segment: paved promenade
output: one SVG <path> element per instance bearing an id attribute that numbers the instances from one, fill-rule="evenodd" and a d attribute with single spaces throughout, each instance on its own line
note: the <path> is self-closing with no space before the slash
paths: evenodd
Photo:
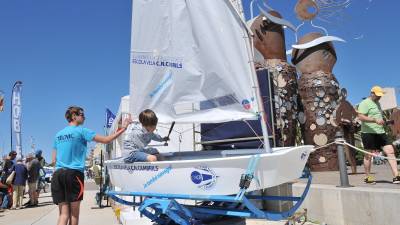
<path id="1" fill-rule="evenodd" d="M 4 212 L 0 212 L 0 225 L 54 225 L 57 223 L 58 213 L 58 206 L 53 204 L 50 193 L 41 193 L 39 200 L 39 206 L 32 208 L 25 208 L 18 210 L 7 210 Z M 94 199 L 95 194 L 97 191 L 96 186 L 91 182 L 85 184 L 85 189 L 84 199 L 81 205 L 80 224 L 83 225 L 117 225 L 119 224 L 111 207 L 107 207 L 99 209 L 96 205 Z M 29 201 L 25 197 L 24 202 Z"/>
<path id="2" fill-rule="evenodd" d="M 392 181 L 393 176 L 391 172 L 390 167 L 388 163 L 380 165 L 372 165 L 371 175 L 375 177 L 377 183 L 373 185 L 369 184 L 365 184 L 363 181 L 365 177 L 364 170 L 364 166 L 357 166 L 357 174 L 351 174 L 349 167 L 348 169 L 349 177 L 348 175 L 350 185 L 357 187 L 379 188 L 386 189 L 395 189 L 400 190 L 400 184 L 393 184 Z M 330 172 L 312 172 L 313 178 L 313 184 L 340 185 L 340 177 L 339 172 L 335 171 Z M 300 179 L 299 181 L 305 183 L 307 180 Z M 398 170 L 400 167 L 398 165 Z"/>

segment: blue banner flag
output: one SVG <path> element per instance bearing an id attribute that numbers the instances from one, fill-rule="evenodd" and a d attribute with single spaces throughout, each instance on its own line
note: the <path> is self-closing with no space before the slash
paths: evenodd
<path id="1" fill-rule="evenodd" d="M 14 85 L 12 91 L 12 113 L 11 111 L 12 119 L 12 126 L 11 143 L 12 149 L 10 150 L 15 150 L 17 153 L 17 158 L 21 158 L 22 156 L 22 152 L 21 131 L 21 113 L 22 115 L 21 106 L 21 95 L 22 83 L 21 81 L 17 81 Z"/>
<path id="2" fill-rule="evenodd" d="M 111 127 L 114 120 L 116 116 L 108 109 L 106 109 L 106 128 L 110 128 Z"/>

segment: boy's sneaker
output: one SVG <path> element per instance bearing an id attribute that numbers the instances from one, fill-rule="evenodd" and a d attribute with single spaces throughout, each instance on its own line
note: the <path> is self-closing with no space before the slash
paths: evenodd
<path id="1" fill-rule="evenodd" d="M 375 179 L 371 176 L 367 176 L 364 180 L 365 183 L 368 184 L 376 184 Z M 400 180 L 399 181 L 400 183 Z"/>
<path id="2" fill-rule="evenodd" d="M 400 176 L 397 176 L 393 178 L 393 184 L 399 184 L 400 182 Z"/>

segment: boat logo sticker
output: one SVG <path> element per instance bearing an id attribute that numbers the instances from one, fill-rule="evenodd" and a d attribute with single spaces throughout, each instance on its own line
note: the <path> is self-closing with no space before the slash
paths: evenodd
<path id="1" fill-rule="evenodd" d="M 150 165 L 145 165 L 147 164 L 141 165 L 123 164 L 115 164 L 114 166 L 113 164 L 113 169 L 118 170 L 126 170 L 131 174 L 135 171 L 157 171 L 159 170 L 158 166 Z"/>
<path id="2" fill-rule="evenodd" d="M 254 102 L 254 98 L 250 99 L 252 100 L 246 99 L 242 100 L 242 106 L 245 108 L 243 109 L 250 110 L 252 106 L 251 103 L 253 100 Z"/>
<path id="3" fill-rule="evenodd" d="M 191 181 L 195 184 L 196 184 L 198 188 L 200 188 L 204 190 L 208 190 L 212 189 L 215 185 L 217 181 L 218 175 L 217 177 L 215 173 L 213 170 L 206 166 L 197 166 L 199 167 L 195 167 L 195 169 L 191 174 Z"/>
<path id="4" fill-rule="evenodd" d="M 132 59 L 131 63 L 134 64 L 150 66 L 155 67 L 164 67 L 178 69 L 182 69 L 183 67 L 183 61 L 182 59 L 178 57 L 164 56 L 156 56 L 148 54 L 139 54 L 135 53 L 132 55 Z"/>
<path id="5" fill-rule="evenodd" d="M 172 169 L 172 167 L 170 164 L 169 166 L 160 172 L 155 175 L 149 180 L 144 184 L 143 185 L 144 189 L 145 189 L 149 186 L 156 182 L 158 180 L 165 175 L 170 173 Z"/>

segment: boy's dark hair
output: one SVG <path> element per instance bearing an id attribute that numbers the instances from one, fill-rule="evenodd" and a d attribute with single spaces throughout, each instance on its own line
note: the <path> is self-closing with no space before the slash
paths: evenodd
<path id="1" fill-rule="evenodd" d="M 139 114 L 139 122 L 144 126 L 156 126 L 158 122 L 158 119 L 154 111 L 150 110 L 151 109 L 147 109 L 143 111 Z"/>
<path id="2" fill-rule="evenodd" d="M 68 122 L 72 122 L 72 116 L 74 115 L 78 115 L 80 113 L 84 111 L 81 107 L 75 106 L 70 106 L 67 110 L 65 114 L 65 117 Z"/>

